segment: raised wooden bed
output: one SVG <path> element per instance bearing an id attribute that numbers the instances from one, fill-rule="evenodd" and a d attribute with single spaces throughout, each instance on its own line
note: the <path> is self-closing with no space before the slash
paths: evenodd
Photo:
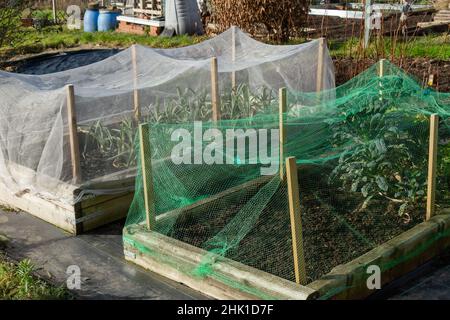
<path id="1" fill-rule="evenodd" d="M 74 185 L 58 181 L 58 196 L 51 198 L 46 195 L 33 193 L 28 190 L 21 191 L 14 194 L 0 185 L 0 203 L 7 206 L 25 211 L 70 233 L 75 234 L 90 230 L 113 221 L 123 218 L 127 213 L 134 194 L 134 177 L 131 176 L 114 182 L 92 182 L 88 187 L 81 185 Z M 72 204 L 58 200 L 59 198 L 70 199 L 76 199 L 87 189 L 91 190 L 108 188 L 122 190 L 114 194 L 100 195 L 91 195 L 83 196 L 80 201 L 76 201 Z M 29 176 L 35 173 L 32 170 L 18 165 L 9 163 L 9 167 L 13 169 L 15 174 L 21 174 Z"/>
<path id="2" fill-rule="evenodd" d="M 209 252 L 152 231 L 147 231 L 143 225 L 136 225 L 124 229 L 124 250 L 126 259 L 173 280 L 183 283 L 214 298 L 221 299 L 298 299 L 303 300 L 317 297 L 316 291 L 312 289 L 256 269 L 226 258 L 222 258 L 214 264 L 214 272 L 205 277 L 195 275 L 191 272 L 197 267 Z"/>
<path id="3" fill-rule="evenodd" d="M 305 266 L 309 263 L 305 258 L 303 244 L 302 220 L 300 204 L 297 165 L 296 159 L 292 156 L 286 159 L 286 176 L 282 165 L 279 170 L 281 183 L 287 182 L 287 187 L 290 222 L 293 260 L 292 265 L 295 275 L 295 282 L 283 278 L 240 263 L 184 242 L 158 233 L 158 224 L 169 218 L 179 218 L 185 221 L 194 220 L 196 215 L 209 214 L 216 208 L 226 207 L 228 203 L 239 202 L 241 192 L 253 194 L 272 177 L 263 176 L 227 190 L 188 206 L 156 216 L 153 204 L 153 185 L 148 125 L 141 124 L 139 130 L 140 136 L 141 162 L 143 177 L 145 212 L 146 220 L 140 223 L 126 226 L 123 234 L 125 258 L 128 260 L 215 298 L 222 299 L 312 299 L 316 298 L 339 299 L 357 299 L 366 297 L 375 292 L 366 285 L 370 276 L 369 267 L 376 266 L 381 270 L 380 287 L 413 270 L 434 257 L 450 246 L 450 209 L 441 209 L 439 215 L 435 215 L 435 197 L 437 158 L 438 116 L 434 114 L 430 118 L 430 133 L 427 186 L 428 185 L 426 210 L 421 214 L 425 221 L 381 244 L 347 263 L 333 263 L 330 267 L 336 266 L 330 272 L 309 283 L 306 278 Z M 280 145 L 284 146 L 284 124 L 280 116 Z M 284 113 L 285 98 L 280 100 L 280 114 Z M 280 159 L 284 155 L 280 147 Z M 272 216 L 276 210 L 272 208 L 270 212 Z M 255 247 L 264 245 L 258 241 Z M 277 255 L 275 251 L 266 254 Z M 285 96 L 281 90 L 280 97 Z M 383 75 L 383 67 L 379 73 Z M 338 233 L 332 236 L 340 237 Z M 285 261 L 276 261 L 280 264 Z"/>
<path id="4" fill-rule="evenodd" d="M 221 299 L 312 299 L 320 298 L 333 299 L 360 299 L 368 296 L 375 291 L 368 289 L 366 283 L 369 276 L 366 269 L 371 265 L 377 265 L 382 269 L 381 282 L 382 286 L 408 273 L 439 254 L 446 248 L 450 246 L 450 210 L 444 210 L 443 214 L 435 216 L 392 239 L 348 263 L 337 266 L 329 273 L 317 280 L 304 286 L 295 283 L 228 259 L 219 256 L 213 266 L 213 271 L 208 275 L 203 277 L 196 275 L 192 272 L 209 253 L 201 249 L 152 231 L 148 231 L 143 224 L 129 226 L 124 229 L 124 251 L 126 259 L 147 269 L 200 291 L 214 298 Z"/>

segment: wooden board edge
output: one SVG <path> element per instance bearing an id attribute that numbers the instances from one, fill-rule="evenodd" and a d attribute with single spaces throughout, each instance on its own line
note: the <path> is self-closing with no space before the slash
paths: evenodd
<path id="1" fill-rule="evenodd" d="M 142 227 L 132 227 L 127 231 L 128 227 L 124 229 L 124 254 L 127 259 L 147 269 L 173 280 L 184 284 L 209 296 L 219 299 L 291 299 L 304 300 L 317 298 L 318 293 L 312 289 L 281 278 L 223 257 L 214 263 L 214 277 L 208 275 L 201 277 L 193 274 L 192 270 L 196 269 L 206 256 L 208 252 L 172 238 L 150 231 L 144 231 Z"/>
<path id="2" fill-rule="evenodd" d="M 373 265 L 380 266 L 381 272 L 381 286 L 385 285 L 402 276 L 405 275 L 444 251 L 444 249 L 450 247 L 450 214 L 441 214 L 433 217 L 429 220 L 421 223 L 355 259 L 345 264 L 334 267 L 331 272 L 318 279 L 307 286 L 318 291 L 322 298 L 333 299 L 360 299 L 368 297 L 374 291 L 367 288 L 367 279 L 371 274 L 366 272 L 367 267 Z"/>
<path id="3" fill-rule="evenodd" d="M 98 204 L 85 209 L 81 209 L 81 216 L 77 218 L 77 234 L 91 230 L 107 224 L 124 218 L 127 216 L 129 208 L 134 197 L 134 192 L 129 192 L 131 193 L 123 194 L 107 201 Z"/>
<path id="4" fill-rule="evenodd" d="M 52 201 L 42 198 L 38 195 L 35 195 L 30 193 L 26 193 L 19 196 L 12 194 L 10 191 L 0 187 L 0 203 L 26 212 L 36 217 L 70 233 L 74 234 L 76 233 L 75 222 L 75 211 L 68 209 L 67 204 L 61 205 L 56 201 Z"/>

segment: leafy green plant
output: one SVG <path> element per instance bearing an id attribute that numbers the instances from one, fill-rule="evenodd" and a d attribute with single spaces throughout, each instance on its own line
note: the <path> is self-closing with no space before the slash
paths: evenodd
<path id="1" fill-rule="evenodd" d="M 83 149 L 83 158 L 88 158 L 91 153 L 95 153 L 97 152 L 107 157 L 107 160 L 112 160 L 113 167 L 120 168 L 128 168 L 135 165 L 135 150 L 134 152 L 136 128 L 132 120 L 125 119 L 116 125 L 111 127 L 105 126 L 100 120 L 91 125 L 86 131 L 86 140 Z"/>
<path id="2" fill-rule="evenodd" d="M 447 118 L 447 120 L 442 122 L 440 133 L 441 137 L 440 143 L 438 147 L 438 167 L 437 184 L 439 192 L 438 198 L 447 201 L 448 205 L 450 205 L 450 118 Z"/>
<path id="3" fill-rule="evenodd" d="M 70 297 L 67 291 L 62 287 L 55 287 L 50 285 L 34 275 L 35 268 L 31 261 L 27 259 L 21 261 L 16 265 L 8 261 L 0 255 L 0 300 L 7 299 L 65 299 Z"/>
<path id="4" fill-rule="evenodd" d="M 360 209 L 365 209 L 374 198 L 383 198 L 398 205 L 398 214 L 407 220 L 411 217 L 408 212 L 418 205 L 423 202 L 426 192 L 427 160 L 426 154 L 428 145 L 427 132 L 427 118 L 423 116 L 408 115 L 387 102 L 375 98 L 360 110 L 347 114 L 340 124 L 333 126 L 334 133 L 333 144 L 344 146 L 344 150 L 330 177 L 330 181 L 340 181 L 341 185 L 352 192 L 359 192 L 364 199 Z"/>
<path id="5" fill-rule="evenodd" d="M 82 129 L 86 136 L 82 154 L 85 161 L 93 161 L 93 159 L 104 159 L 110 161 L 115 168 L 129 168 L 136 165 L 136 154 L 135 149 L 137 126 L 133 120 L 125 119 L 118 123 L 107 126 L 100 119 L 88 127 Z M 211 121 L 212 115 L 212 107 L 209 94 L 206 90 L 195 91 L 189 88 L 177 88 L 177 95 L 171 98 L 158 99 L 143 110 L 142 123 L 191 123 L 195 121 Z M 241 84 L 235 89 L 221 95 L 221 119 L 229 119 L 250 118 L 269 109 L 275 100 L 272 90 L 262 87 L 257 94 L 252 93 L 247 84 Z"/>
<path id="6" fill-rule="evenodd" d="M 275 99 L 275 97 L 272 90 L 266 87 L 262 87 L 254 92 L 251 91 L 248 85 L 244 83 L 239 85 L 234 89 L 226 93 L 221 96 L 221 115 L 223 119 L 229 119 L 248 118 L 260 113 L 265 112 L 269 109 Z"/>
<path id="7" fill-rule="evenodd" d="M 182 123 L 196 121 L 210 121 L 212 117 L 212 106 L 209 94 L 206 90 L 195 91 L 190 88 L 181 89 L 177 87 L 177 94 L 173 99 L 158 100 L 146 108 L 146 114 L 145 121 L 155 123 Z M 253 93 L 247 84 L 240 84 L 234 89 L 222 93 L 220 97 L 220 109 L 221 119 L 225 120 L 230 119 L 249 118 L 257 114 L 267 111 L 275 100 L 275 96 L 270 88 L 263 87 Z"/>

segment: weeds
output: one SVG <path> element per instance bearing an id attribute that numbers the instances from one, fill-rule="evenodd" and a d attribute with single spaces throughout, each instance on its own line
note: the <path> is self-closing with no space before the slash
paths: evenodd
<path id="1" fill-rule="evenodd" d="M 10 262 L 4 257 L 0 255 L 0 299 L 4 300 L 43 299 L 66 299 L 70 297 L 68 292 L 62 287 L 54 287 L 45 282 L 41 279 L 33 275 L 35 268 L 33 264 L 27 259 L 21 261 L 16 265 Z"/>

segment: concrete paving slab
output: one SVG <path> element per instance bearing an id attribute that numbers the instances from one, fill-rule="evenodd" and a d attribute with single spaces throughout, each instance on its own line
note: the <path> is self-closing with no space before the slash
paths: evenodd
<path id="1" fill-rule="evenodd" d="M 65 284 L 68 277 L 67 268 L 74 265 L 80 267 L 81 283 L 81 289 L 73 291 L 78 298 L 85 299 L 207 299 L 209 298 L 183 285 L 157 275 L 125 261 L 123 257 L 121 232 L 123 225 L 123 221 L 106 226 L 90 233 L 75 237 L 53 226 L 26 213 L 16 213 L 0 210 L 0 233 L 3 237 L 2 246 L 8 257 L 17 260 L 29 258 L 38 269 L 38 274 L 53 283 L 58 284 Z"/>

